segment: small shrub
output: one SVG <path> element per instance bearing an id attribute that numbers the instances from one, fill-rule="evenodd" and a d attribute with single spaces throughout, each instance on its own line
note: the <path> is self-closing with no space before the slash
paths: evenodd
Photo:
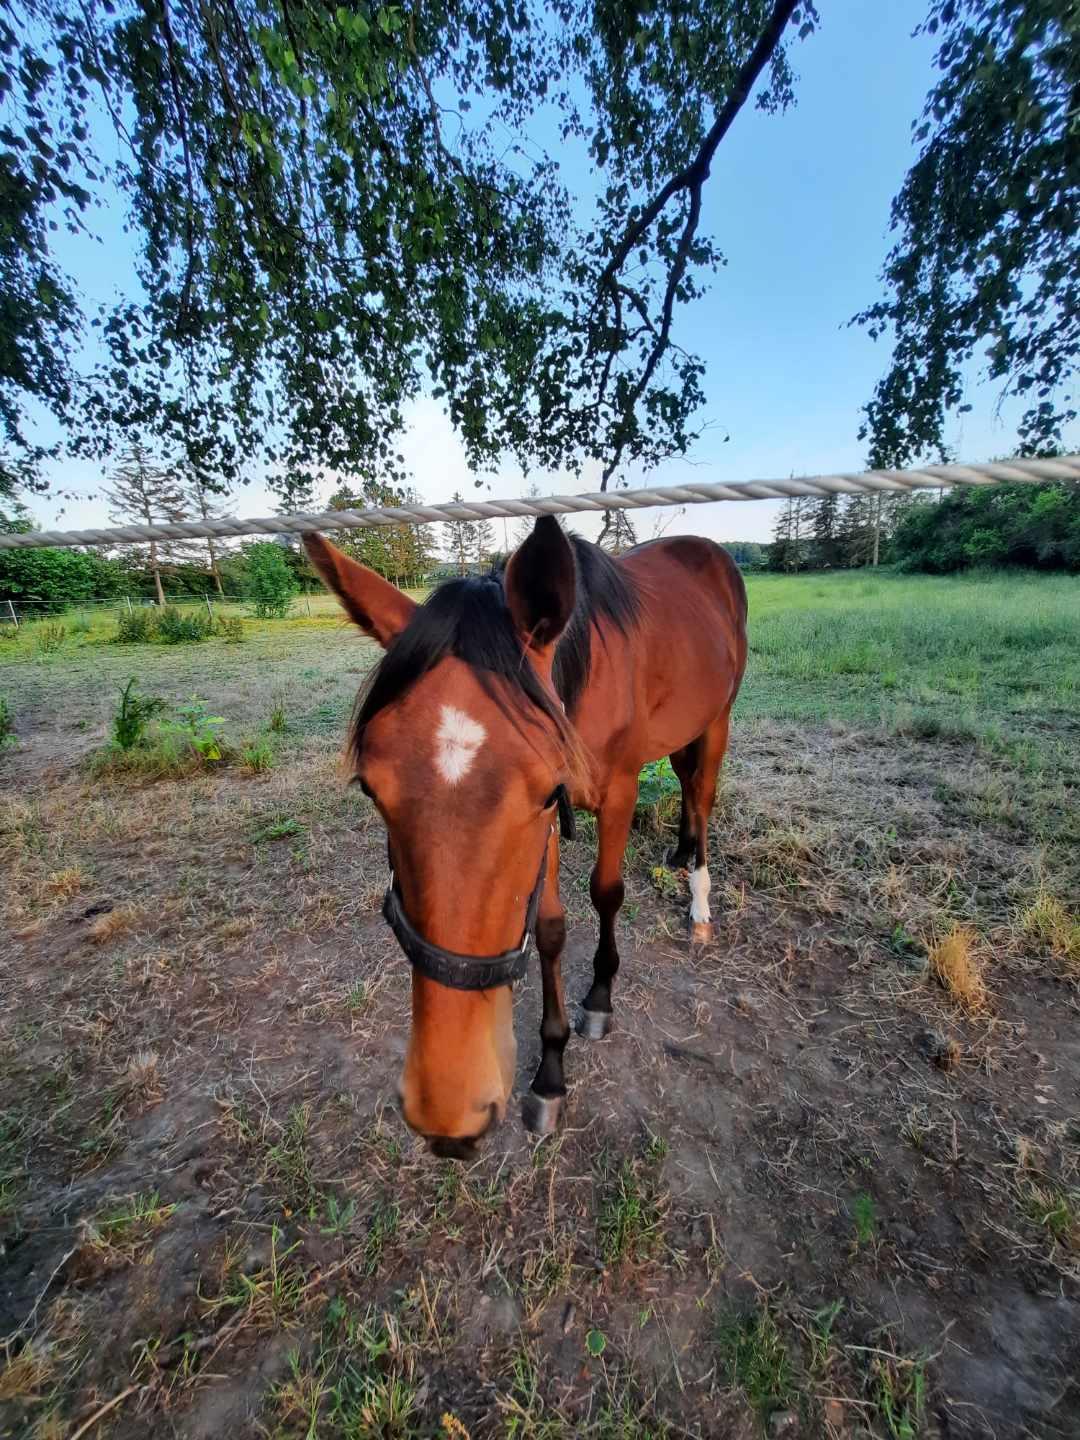
<path id="1" fill-rule="evenodd" d="M 135 691 L 136 680 L 133 676 L 121 691 L 121 700 L 113 719 L 113 739 L 122 751 L 128 751 L 141 742 L 149 721 L 164 708 L 165 702 L 159 697 L 140 696 Z"/>
<path id="2" fill-rule="evenodd" d="M 272 542 L 258 542 L 244 547 L 244 554 L 247 562 L 249 593 L 257 618 L 282 618 L 288 614 L 294 596 L 300 587 L 280 547 Z"/>
<path id="3" fill-rule="evenodd" d="M 198 612 L 184 613 L 174 606 L 168 605 L 162 607 L 157 617 L 157 636 L 163 643 L 170 644 L 199 642 L 209 637 L 213 629 L 213 623 L 209 615 L 204 615 Z"/>
<path id="4" fill-rule="evenodd" d="M 85 635 L 90 633 L 91 627 L 89 620 L 84 616 L 80 614 L 71 624 L 70 629 L 72 635 Z"/>
<path id="5" fill-rule="evenodd" d="M 132 644 L 151 643 L 156 637 L 156 618 L 154 612 L 148 607 L 120 611 L 117 618 L 117 632 L 114 638 L 115 643 Z"/>
<path id="6" fill-rule="evenodd" d="M 15 743 L 15 738 L 13 718 L 7 702 L 5 698 L 0 697 L 0 752 L 6 747 Z"/>
<path id="7" fill-rule="evenodd" d="M 224 758 L 224 741 L 219 728 L 225 724 L 225 717 L 208 715 L 205 701 L 194 694 L 188 703 L 177 708 L 178 720 L 161 727 L 166 733 L 175 735 L 189 744 L 206 762 L 217 762 Z"/>
<path id="8" fill-rule="evenodd" d="M 639 775 L 638 796 L 635 813 L 639 819 L 643 819 L 655 829 L 660 830 L 677 819 L 680 806 L 681 786 L 667 757 L 645 765 Z"/>
<path id="9" fill-rule="evenodd" d="M 241 643 L 246 639 L 242 617 L 234 616 L 232 617 L 220 617 L 217 622 L 217 633 L 227 643 Z"/>
<path id="10" fill-rule="evenodd" d="M 287 716 L 284 703 L 279 701 L 272 710 L 268 722 L 268 727 L 272 732 L 281 733 L 287 729 Z"/>
<path id="11" fill-rule="evenodd" d="M 38 624 L 35 634 L 36 648 L 40 654 L 50 654 L 58 652 L 63 645 L 67 632 L 64 625 L 56 622 Z"/>

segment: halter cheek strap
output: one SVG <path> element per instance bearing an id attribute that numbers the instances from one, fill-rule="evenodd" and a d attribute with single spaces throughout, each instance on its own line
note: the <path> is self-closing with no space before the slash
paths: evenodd
<path id="1" fill-rule="evenodd" d="M 546 875 L 547 847 L 545 843 L 535 884 L 529 899 L 521 942 L 515 949 L 493 956 L 474 956 L 455 953 L 434 944 L 418 933 L 406 915 L 392 869 L 381 912 L 414 969 L 427 978 L 453 989 L 477 991 L 510 984 L 522 978 L 526 970 L 529 944 L 536 922 Z M 559 786 L 557 801 L 562 838 L 573 839 L 577 836 L 573 809 L 565 787 Z"/>
<path id="2" fill-rule="evenodd" d="M 385 896 L 382 913 L 413 968 L 426 977 L 450 988 L 462 990 L 482 990 L 510 984 L 522 978 L 526 971 L 529 943 L 536 920 L 546 872 L 547 847 L 546 843 L 537 878 L 529 900 L 521 942 L 516 948 L 494 956 L 479 957 L 451 952 L 430 942 L 416 931 L 405 914 L 393 875 Z"/>

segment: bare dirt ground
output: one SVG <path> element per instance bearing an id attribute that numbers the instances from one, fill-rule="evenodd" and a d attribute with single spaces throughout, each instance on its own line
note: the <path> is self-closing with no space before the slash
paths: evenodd
<path id="1" fill-rule="evenodd" d="M 667 812 L 644 814 L 629 857 L 615 1032 L 601 1044 L 571 1041 L 566 1127 L 540 1143 L 510 1120 L 471 1168 L 432 1160 L 404 1128 L 391 1102 L 407 1031 L 407 969 L 377 913 L 385 878 L 384 840 L 367 801 L 341 786 L 335 763 L 348 696 L 357 684 L 332 635 L 323 650 L 306 635 L 272 681 L 244 686 L 266 662 L 256 647 L 237 647 L 218 686 L 249 720 L 277 686 L 288 718 L 274 770 L 251 776 L 232 766 L 169 781 L 91 779 L 84 756 L 100 739 L 125 660 L 92 656 L 70 682 L 36 671 L 25 684 L 17 749 L 0 763 L 4 922 L 0 953 L 0 1434 L 45 1437 L 611 1437 L 1074 1437 L 1080 1434 L 1080 957 L 1054 899 L 1076 894 L 1076 772 L 1031 772 L 974 743 L 756 720 L 738 726 L 711 837 L 717 944 L 691 956 L 684 941 L 685 880 L 660 869 Z M 568 994 L 585 993 L 594 937 L 586 887 L 593 842 L 588 824 L 565 858 Z M 532 973 L 516 997 L 521 1088 L 538 1054 L 539 977 Z M 959 979 L 934 946 L 961 927 Z M 196 685 L 186 671 L 169 681 L 177 699 Z"/>

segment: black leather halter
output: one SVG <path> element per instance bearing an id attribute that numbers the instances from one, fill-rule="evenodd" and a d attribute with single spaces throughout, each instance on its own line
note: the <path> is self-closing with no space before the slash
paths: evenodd
<path id="1" fill-rule="evenodd" d="M 453 989 L 475 991 L 506 985 L 522 978 L 526 970 L 529 944 L 535 925 L 546 875 L 547 847 L 545 843 L 536 880 L 528 902 L 522 939 L 516 948 L 494 956 L 471 956 L 448 951 L 427 940 L 415 930 L 405 913 L 393 874 L 385 896 L 382 913 L 413 968 L 426 977 Z M 565 788 L 560 785 L 557 800 L 562 838 L 572 839 L 576 837 L 573 809 Z"/>

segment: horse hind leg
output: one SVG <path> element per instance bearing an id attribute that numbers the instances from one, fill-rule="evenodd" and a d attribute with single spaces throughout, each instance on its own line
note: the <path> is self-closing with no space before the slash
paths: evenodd
<path id="1" fill-rule="evenodd" d="M 690 805 L 692 810 L 695 841 L 695 864 L 690 876 L 691 905 L 689 924 L 691 944 L 705 944 L 711 941 L 714 935 L 709 899 L 711 884 L 708 866 L 708 821 L 715 803 L 718 777 L 728 743 L 730 712 L 726 711 L 710 724 L 697 743 L 697 761 L 690 784 Z M 687 798 L 684 790 L 684 805 Z"/>
<path id="2" fill-rule="evenodd" d="M 681 795 L 681 806 L 678 844 L 668 852 L 665 863 L 672 869 L 690 868 L 695 861 L 697 852 L 696 815 L 693 800 L 693 785 L 701 742 L 700 738 L 689 745 L 671 753 L 669 758 L 680 783 Z"/>

